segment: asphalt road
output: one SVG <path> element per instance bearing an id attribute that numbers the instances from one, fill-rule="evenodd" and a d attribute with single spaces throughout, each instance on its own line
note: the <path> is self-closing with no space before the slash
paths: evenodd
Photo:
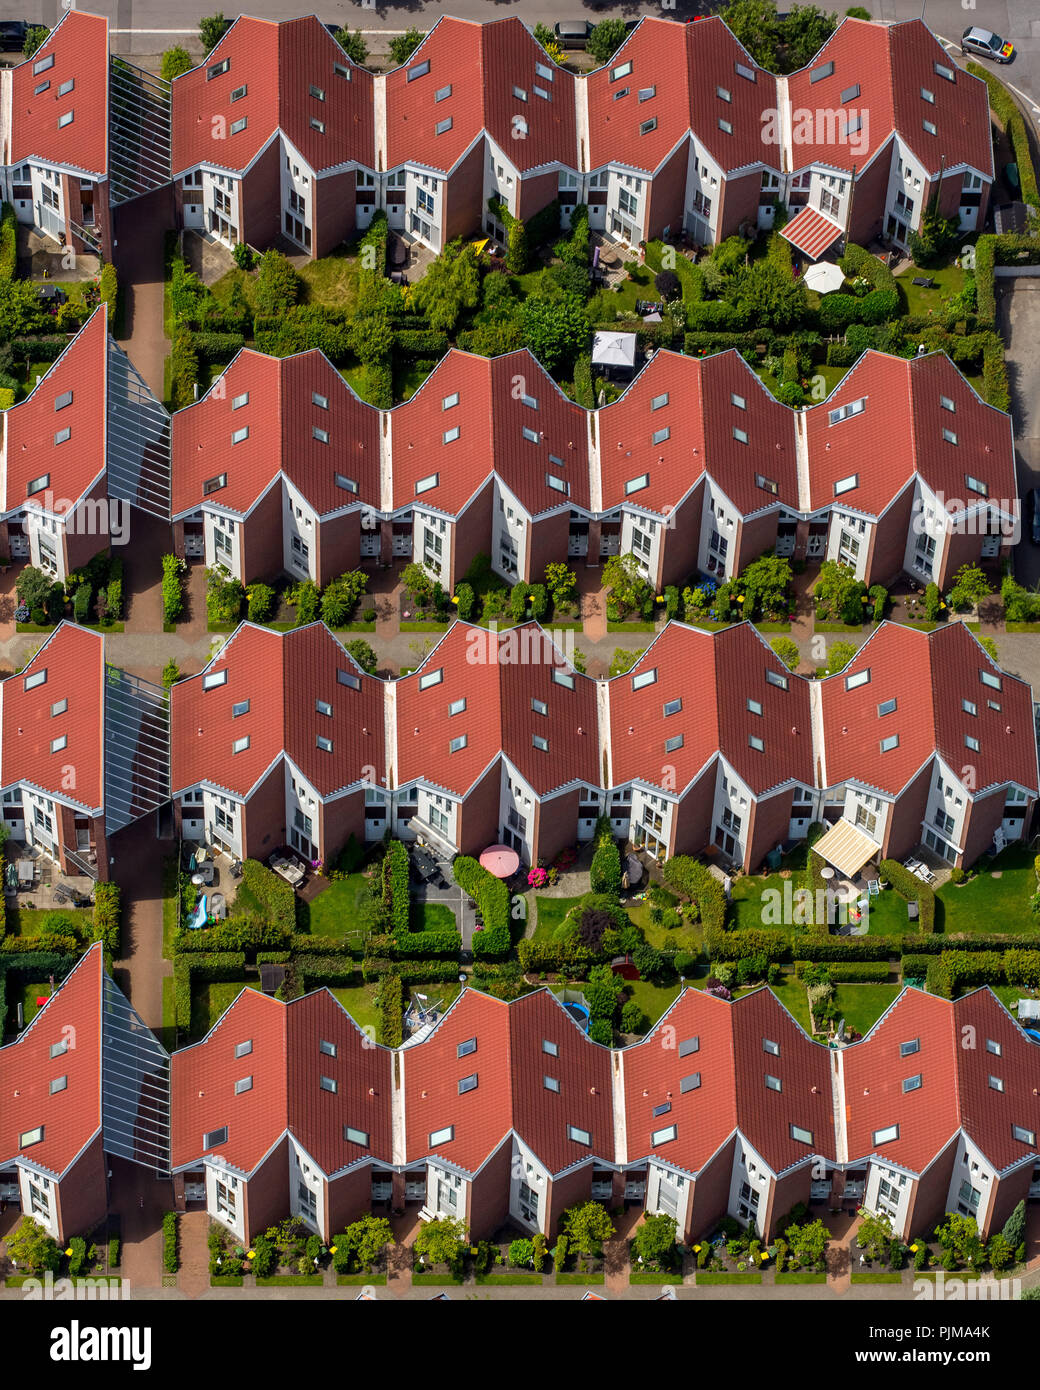
<path id="1" fill-rule="evenodd" d="M 399 31 L 414 25 L 427 29 L 444 13 L 475 19 L 518 15 L 529 23 L 553 23 L 562 17 L 588 17 L 594 20 L 613 14 L 632 19 L 642 14 L 685 17 L 720 9 L 722 0 L 672 0 L 672 5 L 604 0 L 393 0 L 367 5 L 325 0 L 239 0 L 243 11 L 259 17 L 282 18 L 319 12 L 321 19 L 371 31 Z M 1002 76 L 1039 105 L 1034 117 L 1040 120 L 1040 3 L 1036 0 L 865 0 L 875 18 L 889 21 L 922 15 L 936 34 L 955 41 L 969 24 L 979 23 L 1012 40 L 1019 51 L 1014 63 L 998 70 Z M 199 18 L 220 8 L 218 0 L 79 0 L 80 7 L 107 15 L 116 33 L 116 46 L 123 52 L 156 53 L 173 41 L 176 35 L 196 31 Z M 0 0 L 0 17 L 24 17 L 52 25 L 61 14 L 60 0 Z M 843 13 L 849 0 L 831 0 L 837 13 Z M 224 0 L 224 12 L 234 14 L 238 6 Z"/>

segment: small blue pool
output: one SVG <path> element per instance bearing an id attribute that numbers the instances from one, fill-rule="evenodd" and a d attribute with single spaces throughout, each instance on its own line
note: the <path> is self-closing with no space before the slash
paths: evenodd
<path id="1" fill-rule="evenodd" d="M 1027 1028 L 1023 1031 L 1035 1042 L 1040 1043 L 1040 1031 L 1033 1029 Z"/>
<path id="2" fill-rule="evenodd" d="M 569 1002 L 562 1005 L 570 1015 L 582 1028 L 584 1032 L 588 1033 L 590 1025 L 590 1014 L 588 1009 L 584 1006 L 575 1002 Z"/>

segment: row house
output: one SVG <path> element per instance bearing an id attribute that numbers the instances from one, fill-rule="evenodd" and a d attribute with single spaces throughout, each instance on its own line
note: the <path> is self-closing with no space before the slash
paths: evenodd
<path id="1" fill-rule="evenodd" d="M 61 872 L 108 880 L 111 836 L 169 800 L 169 734 L 167 704 L 163 690 L 106 663 L 104 636 L 66 621 L 56 629 L 21 671 L 0 683 L 0 783 L 5 827 L 11 839 L 27 843 L 53 860 Z"/>
<path id="2" fill-rule="evenodd" d="M 322 587 L 378 551 L 382 534 L 376 518 L 381 499 L 381 429 L 379 412 L 361 402 L 324 355 L 316 350 L 281 360 L 244 349 L 201 399 L 171 417 L 173 543 L 179 553 L 204 558 L 206 565 L 247 582 L 285 571 L 298 581 L 310 580 Z"/>
<path id="3" fill-rule="evenodd" d="M 910 234 L 919 230 L 923 211 L 930 207 L 955 220 L 966 237 L 983 230 L 994 173 L 987 90 L 983 81 L 957 66 L 921 19 L 884 26 L 853 18 L 845 20 L 807 66 L 777 82 L 785 156 L 781 196 L 793 215 L 782 234 L 812 261 L 842 240 L 866 246 L 882 236 L 905 250 Z"/>
<path id="4" fill-rule="evenodd" d="M 615 835 L 657 858 L 705 852 L 751 871 L 776 847 L 803 839 L 814 821 L 847 827 L 862 858 L 902 856 L 921 843 L 953 864 L 968 865 L 989 848 L 1028 839 L 1039 783 L 1030 687 L 997 667 L 962 622 L 928 634 L 886 623 L 872 635 L 846 670 L 821 682 L 793 675 L 749 623 L 710 633 L 672 622 L 627 673 L 598 682 L 574 670 L 542 629 L 532 622 L 500 633 L 458 622 L 412 673 L 390 682 L 364 675 L 322 623 L 284 634 L 244 624 L 202 673 L 175 684 L 172 695 L 172 784 L 183 834 L 237 855 L 264 858 L 284 843 L 311 859 L 333 859 L 347 839 L 419 838 L 448 858 L 504 841 L 528 863 L 552 860 L 563 847 L 592 838 L 598 817 L 609 815 Z"/>
<path id="5" fill-rule="evenodd" d="M 28 1025 L 0 1051 L 0 1192 L 64 1246 L 71 1237 L 89 1232 L 106 1218 L 111 1158 L 119 1158 L 150 1169 L 150 1176 L 170 1171 L 170 1090 L 169 1057 L 105 971 L 103 947 L 97 942 L 81 958 Z"/>
<path id="6" fill-rule="evenodd" d="M 451 591 L 481 553 L 507 582 L 540 583 L 547 563 L 567 559 L 593 566 L 614 553 L 631 554 L 656 591 L 699 574 L 727 580 L 766 551 L 807 561 L 840 560 L 868 584 L 889 584 L 902 573 L 946 588 L 963 563 L 978 563 L 998 572 L 1018 534 L 1019 509 L 1010 416 L 985 403 L 943 352 L 909 361 L 868 350 L 825 402 L 796 411 L 778 402 L 735 350 L 700 359 L 659 350 L 616 402 L 591 412 L 570 401 L 527 349 L 489 359 L 451 349 L 410 400 L 384 413 L 361 402 L 317 350 L 279 361 L 244 350 L 200 401 L 173 415 L 173 514 L 177 547 L 248 582 L 281 571 L 324 584 L 348 567 L 409 557 Z M 882 419 L 887 443 L 869 472 L 861 467 L 868 450 L 874 458 Z"/>
<path id="7" fill-rule="evenodd" d="M 390 1209 L 462 1221 L 475 1241 L 508 1224 L 553 1238 L 566 1209 L 591 1199 L 672 1216 L 684 1243 L 706 1236 L 728 1214 L 768 1242 L 792 1207 L 883 1214 L 903 1241 L 933 1229 L 947 1212 L 975 1218 L 983 1239 L 1001 1227 L 1019 1201 L 1040 1198 L 1035 1045 L 987 987 L 950 1002 L 907 987 L 862 1041 L 834 1050 L 812 1040 L 766 987 L 731 1002 L 685 988 L 645 1038 L 620 1050 L 593 1043 L 555 996 L 543 988 L 509 1004 L 467 988 L 427 1035 L 391 1050 L 377 1044 L 324 988 L 287 1003 L 245 988 L 202 1040 L 167 1056 L 106 975 L 100 945 L 93 946 L 28 1027 L 0 1051 L 0 1183 L 10 1198 L 62 1242 L 104 1218 L 107 1201 L 106 1165 L 111 1154 L 171 1176 L 176 1209 L 202 1206 L 243 1244 L 289 1213 L 327 1241 L 366 1213 Z"/>
<path id="8" fill-rule="evenodd" d="M 169 519 L 169 420 L 166 412 L 125 355 L 108 335 L 105 306 L 101 305 L 24 400 L 4 411 L 0 461 L 0 537 L 13 561 L 26 561 L 62 583 L 100 550 L 130 545 L 137 510 Z"/>
<path id="9" fill-rule="evenodd" d="M 350 60 L 323 24 L 313 16 L 280 22 L 239 17 L 201 64 L 173 81 L 171 162 L 176 202 L 182 226 L 199 230 L 231 247 L 241 242 L 263 249 L 282 236 L 299 252 L 320 258 L 367 226 L 375 208 L 375 146 L 373 76 Z"/>
<path id="10" fill-rule="evenodd" d="M 31 58 L 0 72 L 0 187 L 5 202 L 12 204 L 18 222 L 53 240 L 69 252 L 100 252 L 110 260 L 113 248 L 111 206 L 108 24 L 106 18 L 70 9 Z"/>

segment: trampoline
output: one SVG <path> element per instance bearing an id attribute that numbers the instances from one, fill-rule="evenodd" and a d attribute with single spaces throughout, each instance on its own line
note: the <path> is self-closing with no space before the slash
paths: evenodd
<path id="1" fill-rule="evenodd" d="M 1028 1028 L 1024 1030 L 1029 1037 L 1036 1043 L 1040 1043 L 1040 1031 Z"/>
<path id="2" fill-rule="evenodd" d="M 590 1014 L 588 1009 L 584 1006 L 575 1002 L 565 1002 L 563 1007 L 582 1029 L 587 1034 L 590 1026 Z"/>

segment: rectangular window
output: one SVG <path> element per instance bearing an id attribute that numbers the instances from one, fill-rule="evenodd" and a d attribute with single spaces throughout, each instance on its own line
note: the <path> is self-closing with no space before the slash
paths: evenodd
<path id="1" fill-rule="evenodd" d="M 632 677 L 631 685 L 633 691 L 641 689 L 649 685 L 655 684 L 657 680 L 657 669 L 656 667 Z"/>
<path id="2" fill-rule="evenodd" d="M 879 703 L 877 710 L 878 716 L 882 717 L 893 712 L 897 709 L 897 698 L 892 698 Z"/>
<path id="3" fill-rule="evenodd" d="M 773 495 L 778 495 L 778 485 L 776 481 L 762 475 L 756 473 L 755 482 L 757 487 L 768 492 Z"/>
<path id="4" fill-rule="evenodd" d="M 435 473 L 417 481 L 415 485 L 415 490 L 417 496 L 427 491 L 436 488 L 439 484 L 439 474 Z"/>
<path id="5" fill-rule="evenodd" d="M 740 428 L 734 427 L 732 431 L 732 436 L 736 441 L 746 445 L 750 441 L 747 432 Z"/>
<path id="6" fill-rule="evenodd" d="M 856 99 L 860 94 L 860 84 L 857 83 L 843 91 L 840 96 L 840 103 L 843 107 L 850 101 Z"/>
<path id="7" fill-rule="evenodd" d="M 517 99 L 527 102 L 528 100 L 528 95 L 526 91 L 518 86 L 513 86 L 512 91 L 512 95 Z"/>
<path id="8" fill-rule="evenodd" d="M 814 84 L 824 79 L 833 74 L 834 70 L 834 65 L 833 61 L 829 61 L 811 70 L 809 75 L 810 77 L 810 83 Z"/>
<path id="9" fill-rule="evenodd" d="M 353 1127 L 348 1126 L 344 1126 L 344 1137 L 345 1141 L 365 1148 L 369 1147 L 369 1133 Z"/>
<path id="10" fill-rule="evenodd" d="M 789 1129 L 790 1137 L 798 1142 L 811 1146 L 814 1142 L 813 1133 L 801 1127 L 791 1124 Z"/>
<path id="11" fill-rule="evenodd" d="M 656 95 L 656 86 L 650 86 L 650 87 L 639 89 L 638 94 L 638 101 L 641 103 L 651 99 Z"/>
<path id="12" fill-rule="evenodd" d="M 761 716 L 763 715 L 763 707 L 761 703 L 755 700 L 749 698 L 747 701 L 747 710 L 754 715 Z"/>
<path id="13" fill-rule="evenodd" d="M 757 751 L 764 752 L 764 742 L 760 737 L 752 735 L 748 738 L 748 745 Z"/>
<path id="14" fill-rule="evenodd" d="M 468 742 L 468 738 L 465 734 L 451 739 L 449 745 L 449 752 L 454 753 L 462 750 L 466 748 Z"/>
<path id="15" fill-rule="evenodd" d="M 203 1139 L 203 1150 L 209 1150 L 227 1142 L 228 1136 L 228 1126 L 223 1126 L 215 1130 L 204 1134 Z"/>
<path id="16" fill-rule="evenodd" d="M 667 441 L 670 436 L 670 427 L 665 427 L 652 433 L 652 444 L 656 445 Z"/>
<path id="17" fill-rule="evenodd" d="M 674 1124 L 669 1127 L 653 1131 L 651 1135 L 651 1145 L 655 1147 L 671 1141 L 675 1140 L 677 1136 L 677 1128 Z"/>
<path id="18" fill-rule="evenodd" d="M 230 134 L 234 135 L 243 132 L 247 127 L 247 117 L 243 117 L 231 123 L 230 128 Z"/>
<path id="19" fill-rule="evenodd" d="M 226 58 L 221 61 L 208 67 L 207 72 L 207 81 L 211 80 L 227 72 L 230 66 L 230 58 Z"/>
<path id="20" fill-rule="evenodd" d="M 873 1134 L 872 1141 L 872 1145 L 876 1148 L 881 1145 L 895 1141 L 899 1138 L 899 1124 L 877 1130 Z"/>
<path id="21" fill-rule="evenodd" d="M 55 398 L 54 409 L 57 412 L 72 404 L 74 397 L 73 391 L 69 390 L 60 394 Z"/>
<path id="22" fill-rule="evenodd" d="M 730 91 L 720 86 L 716 86 L 716 96 L 720 99 L 728 103 L 731 102 L 731 95 Z"/>
<path id="23" fill-rule="evenodd" d="M 52 1079 L 49 1086 L 49 1093 L 53 1095 L 67 1089 L 68 1079 L 66 1074 L 65 1075 Z"/>
<path id="24" fill-rule="evenodd" d="M 933 122 L 923 119 L 922 124 L 923 129 L 928 133 L 932 135 L 937 135 L 937 127 Z"/>
<path id="25" fill-rule="evenodd" d="M 964 740 L 965 746 L 973 751 L 980 751 L 980 744 L 978 739 L 970 735 L 966 735 Z"/>
<path id="26" fill-rule="evenodd" d="M 21 1133 L 19 1139 L 19 1148 L 27 1148 L 43 1141 L 45 1132 L 45 1127 L 41 1126 Z"/>
<path id="27" fill-rule="evenodd" d="M 247 405 L 249 401 L 249 393 L 245 392 L 233 398 L 231 404 L 233 412 Z"/>
<path id="28" fill-rule="evenodd" d="M 665 740 L 664 748 L 666 753 L 677 751 L 683 747 L 684 741 L 684 735 L 678 734 Z"/>
<path id="29" fill-rule="evenodd" d="M 547 1075 L 543 1075 L 543 1088 L 556 1093 L 560 1093 L 560 1083 L 558 1079 Z"/>
<path id="30" fill-rule="evenodd" d="M 766 1088 L 778 1092 L 782 1092 L 782 1082 L 780 1078 L 768 1074 L 764 1077 Z"/>
<path id="31" fill-rule="evenodd" d="M 780 1045 L 773 1041 L 766 1039 L 762 1039 L 762 1045 L 763 1051 L 771 1055 L 780 1056 Z"/>
<path id="32" fill-rule="evenodd" d="M 655 116 L 639 124 L 639 132 L 641 136 L 651 132 L 657 128 L 657 119 Z"/>
<path id="33" fill-rule="evenodd" d="M 955 82 L 955 70 L 948 66 L 935 62 L 933 66 L 936 73 L 951 82 Z"/>
<path id="34" fill-rule="evenodd" d="M 250 736 L 247 735 L 232 742 L 232 750 L 233 754 L 237 754 L 250 748 Z"/>
<path id="35" fill-rule="evenodd" d="M 1035 1132 L 1029 1130 L 1017 1125 L 1013 1125 L 1012 1130 L 1013 1138 L 1018 1141 L 1028 1145 L 1032 1147 L 1036 1147 L 1036 1141 Z"/>
<path id="36" fill-rule="evenodd" d="M 443 678 L 443 668 L 439 668 L 421 676 L 418 683 L 420 691 L 427 689 L 442 682 Z"/>
<path id="37" fill-rule="evenodd" d="M 449 705 L 449 715 L 454 716 L 466 710 L 466 700 L 464 696 L 463 698 L 453 701 Z"/>
<path id="38" fill-rule="evenodd" d="M 680 1058 L 699 1051 L 699 1036 L 694 1036 L 687 1039 L 680 1041 L 678 1052 Z"/>
<path id="39" fill-rule="evenodd" d="M 410 82 L 419 78 L 427 74 L 430 69 L 430 64 L 429 60 L 425 60 L 411 67 L 407 73 L 407 81 Z"/>
<path id="40" fill-rule="evenodd" d="M 248 1040 L 235 1045 L 235 1057 L 239 1058 L 252 1053 L 253 1045 L 252 1040 Z"/>
<path id="41" fill-rule="evenodd" d="M 463 1094 L 476 1089 L 478 1085 L 478 1074 L 472 1074 L 468 1076 L 460 1079 L 458 1083 L 458 1093 Z"/>
<path id="42" fill-rule="evenodd" d="M 789 685 L 788 678 L 768 668 L 765 670 L 765 679 L 768 684 L 772 685 L 787 691 Z"/>
<path id="43" fill-rule="evenodd" d="M 845 686 L 846 690 L 851 690 L 870 682 L 871 676 L 870 667 L 864 670 L 845 677 Z"/>
<path id="44" fill-rule="evenodd" d="M 473 1037 L 458 1044 L 457 1049 L 457 1058 L 461 1058 L 468 1055 L 475 1053 L 477 1049 L 477 1039 Z"/>
<path id="45" fill-rule="evenodd" d="M 666 393 L 656 396 L 651 399 L 650 405 L 651 411 L 655 411 L 668 405 L 669 401 L 669 394 Z"/>
<path id="46" fill-rule="evenodd" d="M 38 75 L 45 71 L 50 69 L 55 64 L 55 57 L 52 52 L 45 57 L 36 61 L 33 66 L 33 71 L 34 75 Z"/>
<path id="47" fill-rule="evenodd" d="M 990 1075 L 988 1078 L 988 1084 L 990 1088 L 1002 1093 L 1003 1093 L 1005 1088 L 1003 1079 Z"/>
<path id="48" fill-rule="evenodd" d="M 965 475 L 965 482 L 968 489 L 973 492 L 984 497 L 988 497 L 988 485 L 984 482 L 969 475 Z"/>
<path id="49" fill-rule="evenodd" d="M 913 1039 L 900 1044 L 900 1057 L 905 1057 L 916 1054 L 920 1051 L 920 1039 Z"/>
<path id="50" fill-rule="evenodd" d="M 719 118 L 717 123 L 719 129 L 725 133 L 732 134 L 732 125 L 729 121 Z"/>
<path id="51" fill-rule="evenodd" d="M 575 679 L 573 675 L 557 668 L 553 668 L 552 673 L 552 681 L 570 690 L 575 690 Z"/>
<path id="52" fill-rule="evenodd" d="M 67 736 L 63 735 L 51 741 L 51 753 L 59 752 L 63 750 L 67 747 Z"/>
<path id="53" fill-rule="evenodd" d="M 569 495 L 570 489 L 570 484 L 562 479 L 550 474 L 545 474 L 545 480 L 546 484 L 549 488 L 565 495 Z"/>
<path id="54" fill-rule="evenodd" d="M 54 717 L 66 712 L 68 708 L 68 699 L 63 699 L 51 705 L 51 716 Z"/>
<path id="55" fill-rule="evenodd" d="M 542 1051 L 547 1055 L 554 1056 L 558 1056 L 558 1045 L 554 1042 L 547 1040 L 543 1040 L 542 1045 Z"/>
<path id="56" fill-rule="evenodd" d="M 922 1074 L 903 1079 L 902 1090 L 904 1094 L 914 1091 L 922 1088 Z"/>
<path id="57" fill-rule="evenodd" d="M 834 487 L 834 495 L 839 496 L 858 487 L 858 474 L 854 474 L 846 477 L 835 482 Z"/>
<path id="58" fill-rule="evenodd" d="M 247 95 L 247 84 L 244 84 L 232 90 L 229 97 L 230 102 L 234 103 L 243 98 Z"/>
<path id="59" fill-rule="evenodd" d="M 319 1077 L 319 1085 L 321 1090 L 336 1094 L 338 1091 L 338 1080 L 323 1075 Z"/>
<path id="60" fill-rule="evenodd" d="M 312 437 L 317 441 L 325 444 L 329 444 L 329 433 L 325 430 L 315 426 L 312 429 Z"/>
<path id="61" fill-rule="evenodd" d="M 27 485 L 27 496 L 31 496 L 45 489 L 49 486 L 49 473 L 30 480 Z"/>
<path id="62" fill-rule="evenodd" d="M 251 1075 L 235 1081 L 234 1087 L 234 1094 L 238 1095 L 252 1090 L 253 1086 L 253 1078 Z"/>
<path id="63" fill-rule="evenodd" d="M 536 734 L 532 736 L 532 746 L 541 751 L 549 752 L 549 747 L 547 739 L 542 736 Z"/>
<path id="64" fill-rule="evenodd" d="M 208 690 L 226 684 L 228 676 L 227 668 L 205 675 L 203 679 L 203 691 Z"/>
<path id="65" fill-rule="evenodd" d="M 632 70 L 632 64 L 629 60 L 613 68 L 610 73 L 610 81 L 613 82 L 631 74 Z"/>
<path id="66" fill-rule="evenodd" d="M 664 716 L 668 717 L 682 711 L 682 697 L 665 702 L 663 709 Z"/>
<path id="67" fill-rule="evenodd" d="M 68 441 L 71 436 L 71 428 L 65 428 L 56 432 L 54 436 L 54 444 L 57 445 Z"/>
<path id="68" fill-rule="evenodd" d="M 649 474 L 643 474 L 626 482 L 625 487 L 626 496 L 649 487 Z"/>
<path id="69" fill-rule="evenodd" d="M 453 118 L 450 116 L 435 123 L 435 135 L 446 133 L 452 129 L 453 122 Z"/>
<path id="70" fill-rule="evenodd" d="M 591 1135 L 588 1131 L 569 1125 L 567 1131 L 568 1138 L 573 1141 L 587 1147 L 591 1147 Z"/>
<path id="71" fill-rule="evenodd" d="M 680 1093 L 685 1094 L 700 1087 L 701 1083 L 701 1073 L 692 1073 L 680 1079 Z"/>
<path id="72" fill-rule="evenodd" d="M 981 682 L 985 685 L 998 690 L 1002 688 L 1001 678 L 985 670 L 980 670 L 979 674 Z"/>
<path id="73" fill-rule="evenodd" d="M 58 129 L 64 128 L 71 124 L 74 119 L 74 111 L 70 111 L 59 116 L 58 123 Z"/>
<path id="74" fill-rule="evenodd" d="M 882 753 L 893 750 L 899 746 L 899 736 L 896 734 L 885 738 L 880 741 L 880 750 Z"/>
<path id="75" fill-rule="evenodd" d="M 1002 1056 L 1002 1045 L 998 1042 L 991 1039 L 986 1039 L 986 1052 L 997 1056 Z"/>
<path id="76" fill-rule="evenodd" d="M 358 494 L 358 482 L 339 473 L 334 473 L 334 479 L 336 486 L 353 494 Z"/>
<path id="77" fill-rule="evenodd" d="M 231 441 L 233 445 L 243 442 L 249 437 L 249 427 L 246 426 L 236 430 L 232 434 Z"/>
<path id="78" fill-rule="evenodd" d="M 442 443 L 447 444 L 458 439 L 460 435 L 460 427 L 454 427 L 442 433 Z"/>

